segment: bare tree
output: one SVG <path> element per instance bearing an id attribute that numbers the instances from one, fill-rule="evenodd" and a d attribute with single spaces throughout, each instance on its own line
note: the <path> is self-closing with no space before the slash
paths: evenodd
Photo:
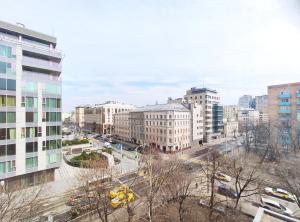
<path id="1" fill-rule="evenodd" d="M 74 214 L 79 214 L 85 211 L 92 210 L 96 210 L 99 218 L 103 222 L 108 222 L 108 217 L 111 213 L 110 207 L 111 203 L 108 193 L 111 188 L 112 178 L 112 169 L 106 169 L 107 164 L 102 161 L 94 160 L 90 160 L 85 162 L 85 166 L 86 168 L 81 171 L 78 176 L 79 181 L 83 184 L 83 193 L 84 195 L 81 201 L 78 202 L 75 206 L 73 210 Z"/>
<path id="2" fill-rule="evenodd" d="M 280 181 L 285 189 L 286 189 L 294 195 L 294 200 L 296 204 L 300 207 L 300 164 L 298 161 L 294 161 L 292 162 L 290 161 L 287 163 L 282 162 L 277 169 L 277 174 L 281 181 Z"/>
<path id="3" fill-rule="evenodd" d="M 0 187 L 0 221 L 31 221 L 33 218 L 38 216 L 38 213 L 41 208 L 41 203 L 43 199 L 42 195 L 43 191 L 43 186 L 35 186 L 28 188 L 20 187 L 16 187 L 13 189 L 5 189 L 4 187 Z"/>
<path id="4" fill-rule="evenodd" d="M 141 158 L 142 165 L 145 173 L 146 174 L 147 192 L 146 196 L 147 200 L 148 216 L 148 220 L 151 222 L 153 221 L 153 214 L 154 202 L 157 198 L 160 190 L 165 185 L 166 181 L 174 172 L 177 166 L 177 161 L 167 161 L 162 159 L 158 150 L 153 146 L 149 146 L 145 151 Z"/>
<path id="5" fill-rule="evenodd" d="M 224 165 L 224 159 L 222 155 L 220 155 L 218 151 L 214 150 L 207 156 L 207 160 L 206 164 L 202 164 L 201 166 L 201 170 L 205 175 L 207 179 L 207 192 L 209 195 L 209 218 L 211 218 L 215 209 L 215 207 L 219 204 L 223 202 L 217 199 L 216 194 L 215 188 L 218 181 L 217 174 L 221 170 Z"/>
<path id="6" fill-rule="evenodd" d="M 184 172 L 184 167 L 183 162 L 178 160 L 179 164 L 175 172 L 166 180 L 166 184 L 163 189 L 166 197 L 165 197 L 168 203 L 172 202 L 175 203 L 176 208 L 178 213 L 180 222 L 184 222 L 184 216 L 187 210 L 184 204 L 186 200 L 190 195 L 190 188 L 192 180 L 192 178 Z"/>
<path id="7" fill-rule="evenodd" d="M 237 196 L 235 202 L 235 207 L 236 209 L 241 198 L 243 198 L 251 196 L 259 193 L 259 185 L 258 177 L 259 161 L 257 160 L 256 159 L 254 155 L 244 154 L 245 155 L 230 158 L 227 163 L 227 170 L 229 175 L 233 177 L 234 188 Z"/>

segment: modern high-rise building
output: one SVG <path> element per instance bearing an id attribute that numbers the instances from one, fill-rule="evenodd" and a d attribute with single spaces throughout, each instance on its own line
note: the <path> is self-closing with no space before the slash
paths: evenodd
<path id="1" fill-rule="evenodd" d="M 223 107 L 222 109 L 220 105 L 216 105 L 220 103 L 220 98 L 216 90 L 213 90 L 205 88 L 196 88 L 194 87 L 189 90 L 188 89 L 184 98 L 187 102 L 188 103 L 195 103 L 202 106 L 203 115 L 204 141 L 208 142 L 212 139 L 219 138 L 223 132 Z"/>
<path id="2" fill-rule="evenodd" d="M 0 180 L 5 182 L 6 186 L 10 187 L 15 186 L 28 186 L 54 180 L 54 170 L 60 166 L 61 160 L 61 72 L 62 53 L 56 49 L 56 38 L 52 36 L 47 35 L 28 29 L 23 26 L 15 25 L 0 21 Z"/>
<path id="3" fill-rule="evenodd" d="M 238 102 L 238 106 L 244 108 L 253 108 L 253 99 L 251 95 L 245 95 L 241 97 L 240 97 Z"/>
<path id="4" fill-rule="evenodd" d="M 271 140 L 275 143 L 279 144 L 284 150 L 288 150 L 289 148 L 298 147 L 299 149 L 300 141 L 300 82 L 295 83 L 278 85 L 268 86 L 268 106 L 269 118 L 271 126 L 273 139 Z"/>

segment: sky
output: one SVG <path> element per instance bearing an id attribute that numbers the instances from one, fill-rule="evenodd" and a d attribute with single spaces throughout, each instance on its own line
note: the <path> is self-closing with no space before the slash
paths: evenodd
<path id="1" fill-rule="evenodd" d="M 1 4 L 0 20 L 12 23 L 21 22 L 28 28 L 57 37 L 58 47 L 64 53 L 62 78 L 63 90 L 63 110 L 67 112 L 72 111 L 76 105 L 101 103 L 110 100 L 115 100 L 139 106 L 157 103 L 165 103 L 168 97 L 182 97 L 190 87 L 206 87 L 218 90 L 223 104 L 237 104 L 238 98 L 244 94 L 257 95 L 266 94 L 268 85 L 300 81 L 300 0 L 143 0 L 8 0 L 0 0 Z"/>

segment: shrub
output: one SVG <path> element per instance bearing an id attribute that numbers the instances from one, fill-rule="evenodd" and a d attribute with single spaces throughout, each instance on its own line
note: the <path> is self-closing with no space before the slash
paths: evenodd
<path id="1" fill-rule="evenodd" d="M 67 140 L 62 142 L 62 146 L 65 146 L 76 145 L 89 143 L 89 140 L 87 139 L 82 139 L 80 140 Z"/>

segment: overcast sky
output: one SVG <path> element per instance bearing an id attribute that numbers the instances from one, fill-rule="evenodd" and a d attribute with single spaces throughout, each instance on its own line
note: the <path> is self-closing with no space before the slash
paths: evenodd
<path id="1" fill-rule="evenodd" d="M 223 104 L 236 104 L 239 96 L 246 94 L 258 95 L 267 93 L 267 85 L 299 81 L 300 77 L 300 0 L 295 0 L 104 0 L 1 0 L 0 19 L 11 23 L 22 22 L 29 28 L 56 36 L 58 41 L 58 47 L 65 55 L 63 62 L 63 111 L 71 111 L 77 104 L 93 104 L 111 100 L 116 100 L 138 105 L 152 104 L 156 102 L 163 103 L 170 96 L 174 98 L 183 96 L 186 90 L 193 86 L 214 88 L 220 92 Z"/>

